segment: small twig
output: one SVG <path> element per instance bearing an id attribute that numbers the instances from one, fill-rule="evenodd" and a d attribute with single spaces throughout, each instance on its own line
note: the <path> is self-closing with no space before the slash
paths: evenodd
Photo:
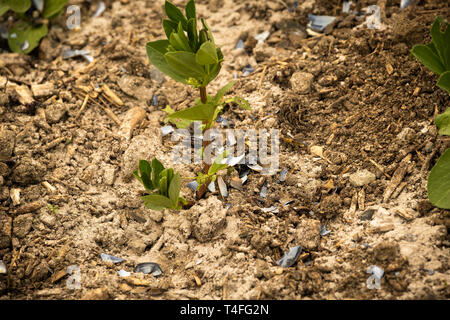
<path id="1" fill-rule="evenodd" d="M 76 119 L 78 119 L 81 114 L 84 110 L 86 106 L 89 99 L 89 94 L 86 94 L 86 95 L 82 104 L 75 118 Z"/>

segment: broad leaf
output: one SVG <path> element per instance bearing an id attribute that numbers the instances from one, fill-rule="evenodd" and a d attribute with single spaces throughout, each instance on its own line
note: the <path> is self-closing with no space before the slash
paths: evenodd
<path id="1" fill-rule="evenodd" d="M 139 169 L 141 177 L 142 183 L 147 190 L 151 190 L 154 189 L 154 188 L 151 177 L 151 167 L 148 161 L 144 160 L 140 160 L 139 163 Z"/>
<path id="2" fill-rule="evenodd" d="M 432 204 L 440 208 L 446 209 L 450 209 L 450 149 L 447 149 L 432 169 L 429 175 L 427 188 L 428 194 L 429 199 Z"/>
<path id="3" fill-rule="evenodd" d="M 450 71 L 445 71 L 447 72 L 442 73 L 437 83 L 437 85 L 441 88 L 445 90 L 450 94 Z"/>
<path id="4" fill-rule="evenodd" d="M 198 64 L 203 65 L 215 64 L 219 62 L 215 45 L 210 41 L 207 41 L 201 45 L 199 50 L 197 51 L 196 56 L 196 60 Z"/>
<path id="5" fill-rule="evenodd" d="M 165 123 L 168 121 L 172 122 L 178 129 L 182 129 L 186 128 L 190 126 L 192 122 L 191 120 L 181 119 L 176 119 L 167 117 L 164 121 Z M 162 109 L 169 115 L 175 113 L 175 112 L 168 104 L 165 109 Z"/>
<path id="6" fill-rule="evenodd" d="M 4 14 L 10 9 L 9 6 L 3 3 L 0 3 L 0 17 Z"/>
<path id="7" fill-rule="evenodd" d="M 165 58 L 169 66 L 179 74 L 183 76 L 186 79 L 192 78 L 199 79 L 203 79 L 206 75 L 203 67 L 196 62 L 195 53 L 190 52 L 179 51 L 181 52 L 169 52 L 165 54 Z"/>
<path id="8" fill-rule="evenodd" d="M 213 175 L 219 171 L 228 167 L 228 165 L 226 162 L 227 153 L 226 149 L 221 155 L 217 156 L 213 163 L 210 167 L 208 171 L 208 175 Z"/>
<path id="9" fill-rule="evenodd" d="M 228 103 L 232 102 L 238 104 L 239 107 L 245 110 L 251 110 L 251 108 L 248 101 L 240 97 L 236 97 L 238 96 L 231 98 L 225 100 L 225 103 Z"/>
<path id="10" fill-rule="evenodd" d="M 43 11 L 42 16 L 47 19 L 51 19 L 57 16 L 62 12 L 64 8 L 67 3 L 67 0 L 45 0 L 44 10 Z"/>
<path id="11" fill-rule="evenodd" d="M 445 70 L 450 71 L 450 29 L 444 18 L 440 16 L 437 16 L 431 28 L 430 32 L 432 37 L 432 41 L 439 55 L 441 63 L 443 64 Z M 441 32 L 441 24 L 445 24 L 446 28 L 445 32 Z"/>
<path id="12" fill-rule="evenodd" d="M 163 28 L 168 39 L 170 39 L 172 32 L 177 32 L 177 23 L 170 20 L 165 19 L 162 21 L 163 27 Z"/>
<path id="13" fill-rule="evenodd" d="M 168 192 L 168 180 L 167 176 L 162 176 L 159 181 L 159 187 L 161 196 L 162 195 L 167 196 Z"/>
<path id="14" fill-rule="evenodd" d="M 170 77 L 174 80 L 181 83 L 188 84 L 186 78 L 171 67 L 166 60 L 165 55 L 167 53 L 167 49 L 170 44 L 168 40 L 160 40 L 156 41 L 147 43 L 146 47 L 148 56 L 151 63 L 158 69 L 165 74 Z"/>
<path id="15" fill-rule="evenodd" d="M 188 20 L 191 19 L 197 20 L 196 19 L 196 11 L 195 2 L 194 0 L 190 0 L 187 4 L 185 8 L 186 16 Z"/>
<path id="16" fill-rule="evenodd" d="M 214 98 L 214 102 L 217 104 L 218 104 L 226 93 L 235 85 L 237 81 L 233 80 L 220 89 L 217 93 Z"/>
<path id="17" fill-rule="evenodd" d="M 182 12 L 174 5 L 170 2 L 166 0 L 165 5 L 165 11 L 168 17 L 173 21 L 177 23 L 181 22 L 184 30 L 187 30 L 187 21 Z"/>
<path id="18" fill-rule="evenodd" d="M 189 42 L 190 46 L 195 53 L 198 49 L 199 44 L 198 43 L 197 25 L 195 19 L 189 19 L 188 24 L 188 34 Z"/>
<path id="19" fill-rule="evenodd" d="M 168 195 L 174 206 L 176 206 L 178 205 L 178 201 L 180 190 L 181 179 L 179 174 L 177 173 L 176 173 L 170 182 Z"/>
<path id="20" fill-rule="evenodd" d="M 16 24 L 10 31 L 9 29 L 8 42 L 9 46 L 12 51 L 18 53 L 23 53 L 27 54 L 37 47 L 41 39 L 47 35 L 48 31 L 47 26 L 44 24 L 38 27 L 34 27 L 29 24 L 25 22 L 20 22 L 22 23 Z"/>
<path id="21" fill-rule="evenodd" d="M 435 120 L 435 123 L 436 125 L 439 129 L 439 134 L 443 135 L 447 135 L 450 136 L 450 108 L 446 108 L 448 109 L 443 113 L 437 116 Z"/>
<path id="22" fill-rule="evenodd" d="M 23 13 L 27 11 L 31 6 L 31 0 L 3 0 L 2 3 L 7 6 L 12 10 L 15 12 L 19 13 Z"/>
<path id="23" fill-rule="evenodd" d="M 411 53 L 429 69 L 435 73 L 440 74 L 446 71 L 444 67 L 440 60 L 440 58 L 429 46 L 425 45 L 415 45 L 412 50 Z"/>
<path id="24" fill-rule="evenodd" d="M 188 52 L 192 50 L 191 49 L 189 45 L 189 43 L 183 32 L 179 33 L 180 32 L 172 32 L 172 34 L 170 36 L 170 43 L 176 51 L 184 51 Z"/>
<path id="25" fill-rule="evenodd" d="M 164 166 L 163 165 L 160 161 L 155 158 L 152 161 L 151 167 L 152 169 L 152 179 L 154 183 L 155 187 L 159 187 L 159 185 L 160 173 L 164 170 Z"/>
<path id="26" fill-rule="evenodd" d="M 161 210 L 165 208 L 169 208 L 169 209 L 173 207 L 172 202 L 169 198 L 161 195 L 156 194 L 152 194 L 152 195 L 143 196 L 142 199 L 143 200 L 146 207 L 150 209 L 157 210 Z"/>
<path id="27" fill-rule="evenodd" d="M 197 121 L 209 120 L 212 119 L 215 110 L 215 106 L 211 104 L 200 104 L 174 113 L 168 116 L 170 118 L 174 118 Z"/>

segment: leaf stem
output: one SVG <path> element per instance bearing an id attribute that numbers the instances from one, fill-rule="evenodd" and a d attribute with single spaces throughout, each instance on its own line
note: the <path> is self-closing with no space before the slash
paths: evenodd
<path id="1" fill-rule="evenodd" d="M 200 87 L 199 90 L 200 88 L 200 95 L 201 101 L 203 104 L 207 103 L 207 93 L 205 85 L 204 87 Z"/>

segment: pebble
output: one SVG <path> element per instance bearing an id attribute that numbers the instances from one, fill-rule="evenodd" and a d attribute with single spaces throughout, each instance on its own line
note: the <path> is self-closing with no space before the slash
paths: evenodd
<path id="1" fill-rule="evenodd" d="M 309 73 L 297 71 L 291 76 L 290 83 L 292 88 L 296 93 L 301 94 L 305 94 L 310 92 L 312 84 L 315 76 Z"/>
<path id="2" fill-rule="evenodd" d="M 13 232 L 14 235 L 19 238 L 23 238 L 28 234 L 31 229 L 33 221 L 33 215 L 29 213 L 27 214 L 20 215 L 14 219 Z"/>
<path id="3" fill-rule="evenodd" d="M 356 172 L 350 175 L 349 180 L 351 184 L 355 187 L 360 187 L 368 184 L 376 180 L 376 175 L 371 172 L 365 169 Z"/>
<path id="4" fill-rule="evenodd" d="M 56 103 L 50 105 L 46 107 L 45 112 L 46 119 L 50 124 L 59 122 L 64 117 L 67 112 L 67 109 L 65 105 L 61 103 Z"/>
<path id="5" fill-rule="evenodd" d="M 6 126 L 0 126 L 0 161 L 5 161 L 10 160 L 11 157 L 14 149 L 15 141 L 15 135 L 13 131 L 7 129 Z"/>

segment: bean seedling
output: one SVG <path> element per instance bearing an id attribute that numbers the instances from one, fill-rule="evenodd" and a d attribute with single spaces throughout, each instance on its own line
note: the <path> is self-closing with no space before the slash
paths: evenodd
<path id="1" fill-rule="evenodd" d="M 166 1 L 164 6 L 168 19 L 163 19 L 162 23 L 167 39 L 146 43 L 147 54 L 151 63 L 162 72 L 176 81 L 191 86 L 199 90 L 200 98 L 195 100 L 194 106 L 176 112 L 169 107 L 164 110 L 168 113 L 167 120 L 173 122 L 180 128 L 186 127 L 195 121 L 202 121 L 202 133 L 213 127 L 219 114 L 223 111 L 224 105 L 233 102 L 245 109 L 250 109 L 248 102 L 242 98 L 236 97 L 224 99 L 225 94 L 235 85 L 236 81 L 232 81 L 219 90 L 213 97 L 207 93 L 207 85 L 216 78 L 220 71 L 224 57 L 221 49 L 217 47 L 210 28 L 204 19 L 201 19 L 201 28 L 198 32 L 198 26 L 195 1 L 190 0 L 185 7 L 185 14 L 170 2 Z M 226 151 L 213 161 L 204 160 L 203 171 L 198 173 L 197 179 L 198 185 L 197 198 L 201 198 L 206 193 L 207 185 L 215 180 L 217 172 L 228 167 L 224 160 Z M 202 147 L 202 156 L 209 142 L 203 140 Z"/>
<path id="2" fill-rule="evenodd" d="M 155 210 L 161 210 L 165 208 L 170 209 L 181 209 L 183 205 L 187 204 L 186 200 L 179 196 L 181 179 L 180 175 L 171 168 L 166 169 L 161 162 L 154 158 L 151 164 L 145 160 L 139 160 L 139 169 L 133 172 L 133 173 L 138 180 L 142 183 L 148 195 L 143 196 L 142 199 L 147 208 Z"/>
<path id="3" fill-rule="evenodd" d="M 442 16 L 437 16 L 431 28 L 431 32 L 432 42 L 425 45 L 415 45 L 410 52 L 429 69 L 440 76 L 436 85 L 450 93 L 450 28 L 446 20 Z M 429 199 L 432 204 L 441 208 L 450 209 L 450 149 L 447 149 L 432 169 L 428 177 L 427 190 Z M 436 117 L 435 122 L 441 135 L 446 135 L 450 136 L 450 108 L 447 108 L 445 112 Z M 445 32 L 441 31 L 441 24 L 445 24 Z"/>
<path id="4" fill-rule="evenodd" d="M 48 21 L 59 16 L 62 12 L 68 0 L 36 0 L 32 2 L 31 0 L 0 0 L 0 17 L 9 11 L 13 11 L 15 16 L 13 24 L 8 28 L 8 44 L 12 52 L 28 54 L 39 45 L 40 40 L 46 36 L 48 32 Z"/>

